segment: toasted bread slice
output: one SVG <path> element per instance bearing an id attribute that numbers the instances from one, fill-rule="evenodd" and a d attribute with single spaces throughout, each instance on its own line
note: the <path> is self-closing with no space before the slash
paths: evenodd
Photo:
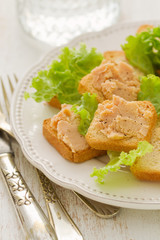
<path id="1" fill-rule="evenodd" d="M 61 104 L 56 96 L 55 96 L 50 100 L 51 101 L 47 103 L 53 107 L 60 109 L 61 109 Z"/>
<path id="2" fill-rule="evenodd" d="M 142 25 L 138 28 L 137 33 L 139 33 L 149 30 L 147 29 L 151 29 L 155 27 L 152 25 L 145 24 L 143 25 Z"/>
<path id="3" fill-rule="evenodd" d="M 102 102 L 105 100 L 111 100 L 114 95 L 120 96 L 129 101 L 137 100 L 137 95 L 140 90 L 140 85 L 139 76 L 143 74 L 138 70 L 132 67 L 128 62 L 123 51 L 109 51 L 104 53 L 104 59 L 101 65 L 92 70 L 91 73 L 82 78 L 79 84 L 78 90 L 81 94 L 85 92 L 96 93 L 98 102 Z"/>
<path id="4" fill-rule="evenodd" d="M 122 51 L 107 51 L 102 55 L 104 55 L 104 59 L 102 63 L 108 62 L 112 62 L 113 63 L 118 64 L 122 61 L 124 62 L 128 62 L 126 58 L 125 53 Z"/>
<path id="5" fill-rule="evenodd" d="M 81 135 L 78 131 L 78 126 L 79 120 L 77 116 L 70 110 L 71 106 L 64 104 L 62 106 L 62 110 L 56 115 L 51 119 L 48 119 L 44 120 L 43 125 L 43 134 L 44 136 L 51 145 L 56 148 L 56 149 L 64 158 L 73 162 L 82 162 L 98 156 L 103 155 L 106 153 L 105 151 L 97 150 L 90 147 L 86 141 L 84 136 Z"/>
<path id="6" fill-rule="evenodd" d="M 114 96 L 112 101 L 107 100 L 102 103 L 98 105 L 98 109 L 97 110 L 86 135 L 86 139 L 89 145 L 94 148 L 102 150 L 125 151 L 127 152 L 133 149 L 137 148 L 138 142 L 145 140 L 150 141 L 151 135 L 157 119 L 157 114 L 153 105 L 148 101 L 136 101 L 128 102 L 118 96 Z"/>
<path id="7" fill-rule="evenodd" d="M 132 164 L 131 171 L 135 176 L 141 180 L 158 181 L 160 181 L 160 119 L 158 119 L 157 123 L 153 131 L 151 139 L 151 143 L 154 147 L 153 152 L 147 154 L 141 158 L 136 159 L 135 163 L 133 165 Z"/>

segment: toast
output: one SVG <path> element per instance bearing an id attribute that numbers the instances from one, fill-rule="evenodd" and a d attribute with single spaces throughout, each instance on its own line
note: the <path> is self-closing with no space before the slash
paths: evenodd
<path id="1" fill-rule="evenodd" d="M 103 64 L 110 63 L 117 65 L 121 62 L 125 62 L 128 63 L 128 62 L 123 51 L 108 51 L 104 52 L 104 60 L 103 60 L 101 65 L 100 66 Z M 79 87 L 79 92 L 81 93 L 88 92 L 95 93 L 98 95 L 99 103 L 107 99 L 98 91 L 92 86 L 92 81 L 90 76 L 88 74 L 88 77 L 84 77 L 80 82 Z M 49 103 L 50 105 L 59 109 L 61 109 L 61 104 L 56 96 L 54 96 Z M 148 29 L 148 28 L 152 28 L 155 26 L 151 25 L 149 25 L 145 24 L 147 25 L 142 25 L 138 28 L 137 33 L 139 33 Z M 135 73 L 138 75 L 140 75 L 142 74 L 139 70 L 135 69 Z"/>
<path id="2" fill-rule="evenodd" d="M 151 29 L 155 27 L 152 25 L 145 24 L 143 25 L 142 25 L 138 28 L 137 33 L 139 33 L 149 30 L 147 29 Z"/>
<path id="3" fill-rule="evenodd" d="M 78 90 L 81 94 L 85 92 L 96 93 L 99 104 L 105 100 L 111 100 L 114 95 L 120 96 L 129 101 L 133 101 L 137 100 L 137 95 L 140 90 L 140 84 L 139 77 L 143 73 L 131 66 L 128 62 L 123 51 L 109 51 L 104 53 L 104 59 L 101 65 L 92 70 L 91 73 L 82 78 L 79 84 Z"/>
<path id="4" fill-rule="evenodd" d="M 56 96 L 55 96 L 50 100 L 51 101 L 47 103 L 53 107 L 60 109 L 61 109 L 61 104 Z"/>
<path id="5" fill-rule="evenodd" d="M 137 148 L 138 142 L 145 140 L 150 141 L 151 135 L 157 119 L 157 114 L 155 109 L 151 102 L 147 101 L 136 101 L 128 102 L 122 98 L 114 95 L 113 100 L 107 100 L 102 103 L 98 105 L 98 108 L 96 112 L 86 135 L 86 139 L 89 145 L 95 149 L 104 150 L 123 151 L 127 152 L 133 149 Z"/>
<path id="6" fill-rule="evenodd" d="M 143 180 L 156 181 L 160 181 L 160 118 L 159 118 L 155 127 L 152 133 L 151 142 L 151 143 L 153 146 L 154 147 L 152 152 L 147 154 L 141 158 L 136 159 L 136 160 L 132 166 L 131 169 L 131 171 L 138 179 Z"/>
<path id="7" fill-rule="evenodd" d="M 62 110 L 56 115 L 49 119 L 45 119 L 43 123 L 43 134 L 47 141 L 66 159 L 76 163 L 85 161 L 93 158 L 99 156 L 106 154 L 106 151 L 98 150 L 91 148 L 86 141 L 84 136 L 81 135 L 78 131 L 79 117 L 73 113 L 70 109 L 71 109 L 71 105 L 63 104 L 62 106 Z"/>
<path id="8" fill-rule="evenodd" d="M 122 51 L 107 51 L 102 55 L 104 55 L 104 59 L 102 63 L 108 62 L 109 64 L 109 62 L 113 63 L 118 64 L 122 61 L 124 62 L 128 62 L 126 58 L 125 53 Z"/>

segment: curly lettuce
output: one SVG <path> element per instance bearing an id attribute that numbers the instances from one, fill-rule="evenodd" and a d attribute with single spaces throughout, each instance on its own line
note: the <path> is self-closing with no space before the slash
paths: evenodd
<path id="1" fill-rule="evenodd" d="M 75 112 L 73 113 L 79 114 L 80 118 L 80 125 L 78 127 L 79 132 L 83 135 L 85 136 L 87 132 L 91 122 L 94 116 L 94 114 L 98 106 L 98 102 L 96 98 L 96 94 L 91 95 L 90 93 L 84 93 L 81 98 L 81 101 L 79 105 L 73 105 L 72 109 L 71 110 Z"/>
<path id="2" fill-rule="evenodd" d="M 121 165 L 132 166 L 136 159 L 136 158 L 144 156 L 147 153 L 149 153 L 153 151 L 153 146 L 149 143 L 146 141 L 142 141 L 138 143 L 138 145 L 137 149 L 133 150 L 132 150 L 128 153 L 124 152 L 118 153 L 120 152 L 107 151 L 108 155 L 110 159 L 109 163 L 104 167 L 99 169 L 95 168 L 93 169 L 93 173 L 89 176 L 93 177 L 97 177 L 96 181 L 101 184 L 104 183 L 104 179 L 105 175 L 107 175 L 108 172 L 116 172 L 120 169 Z"/>
<path id="3" fill-rule="evenodd" d="M 148 27 L 148 30 L 140 33 L 137 33 L 136 36 L 128 36 L 126 40 L 127 41 L 123 46 L 122 44 L 122 48 L 124 51 L 128 60 L 129 60 L 130 64 L 138 68 L 143 72 L 146 74 L 152 74 L 156 72 L 156 70 L 160 69 L 160 26 L 150 29 Z"/>
<path id="4" fill-rule="evenodd" d="M 89 73 L 97 66 L 102 62 L 103 56 L 102 54 L 97 52 L 96 48 L 92 48 L 89 52 L 85 44 L 81 44 L 79 49 L 64 47 L 61 54 L 59 55 L 58 60 L 54 60 L 47 70 L 43 70 L 39 72 L 37 76 L 33 78 L 32 82 L 30 87 L 36 90 L 32 93 L 25 93 L 25 99 L 32 97 L 36 102 L 46 101 L 48 102 L 56 95 L 61 104 L 63 103 L 72 104 L 79 103 L 81 96 L 78 91 L 78 85 L 81 78 Z"/>
<path id="5" fill-rule="evenodd" d="M 160 79 L 159 77 L 152 74 L 149 74 L 149 75 L 141 77 L 140 83 L 141 81 L 140 88 L 140 92 L 138 94 L 138 100 L 147 100 L 151 102 L 154 106 L 158 115 L 160 115 Z"/>

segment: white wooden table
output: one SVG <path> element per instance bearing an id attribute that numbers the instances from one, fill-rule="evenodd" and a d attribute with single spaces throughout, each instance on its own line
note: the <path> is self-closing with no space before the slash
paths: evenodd
<path id="1" fill-rule="evenodd" d="M 73 194 L 70 190 L 65 190 L 58 186 L 55 187 L 62 202 L 82 232 L 85 240 L 143 240 L 143 239 L 148 240 L 160 239 L 160 211 L 146 211 L 138 210 L 122 209 L 119 215 L 112 219 L 107 220 L 101 219 L 93 215 Z M 0 0 L 0 74 L 6 74 L 17 73 L 18 77 L 21 78 L 27 70 L 43 56 L 51 48 L 44 44 L 40 43 L 28 37 L 22 30 L 17 22 L 15 1 L 7 0 Z M 0 175 L 0 240 L 24 240 L 24 236 L 17 218 L 13 207 L 1 177 Z M 160 1 L 156 0 L 149 1 L 143 0 L 122 0 L 120 22 L 137 20 L 160 19 L 159 15 Z M 23 156 L 19 148 L 16 150 L 17 164 L 22 174 L 35 195 L 35 196 L 46 213 L 45 203 L 43 199 L 39 181 L 38 180 L 35 169 L 30 164 Z"/>

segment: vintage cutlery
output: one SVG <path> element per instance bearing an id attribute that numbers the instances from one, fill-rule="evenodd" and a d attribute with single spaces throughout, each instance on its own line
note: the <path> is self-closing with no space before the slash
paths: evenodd
<path id="1" fill-rule="evenodd" d="M 57 237 L 55 231 L 49 222 L 47 218 L 40 207 L 38 203 L 29 189 L 23 178 L 17 168 L 14 161 L 14 155 L 10 144 L 10 140 L 7 134 L 2 130 L 0 130 L 0 168 L 5 181 L 8 187 L 9 191 L 14 203 L 14 205 L 26 235 L 26 239 L 35 240 L 41 240 L 45 239 L 50 240 L 52 239 L 57 240 Z"/>
<path id="2" fill-rule="evenodd" d="M 85 197 L 80 194 L 76 192 L 74 192 L 77 197 L 88 207 L 91 211 L 99 217 L 107 219 L 111 218 L 115 216 L 116 216 L 120 209 L 119 207 L 114 206 L 98 202 Z"/>
<path id="3" fill-rule="evenodd" d="M 120 208 L 118 207 L 112 206 L 105 204 L 100 203 L 87 198 L 73 191 L 73 192 L 88 208 L 95 214 L 99 217 L 104 218 L 109 218 L 113 217 L 119 212 Z M 14 74 L 14 77 L 9 77 L 9 76 L 4 80 L 8 81 L 8 85 L 10 89 L 10 95 L 14 90 L 15 86 L 18 81 L 17 77 Z M 1 122 L 0 123 L 0 128 L 5 129 L 6 129 L 7 132 L 13 136 L 13 133 L 11 132 L 11 128 L 8 124 Z M 8 102 L 7 105 L 7 106 L 9 110 L 9 103 L 8 99 L 10 99 L 11 98 L 7 97 L 7 93 L 4 87 L 4 85 L 1 86 L 3 86 L 3 90 L 5 97 L 6 102 Z M 45 196 L 46 193 L 46 189 L 43 191 Z M 39 174 L 40 179 L 42 175 L 43 174 Z M 3 84 L 2 80 L 1 78 L 1 81 Z M 42 182 L 41 178 L 40 181 Z M 49 215 L 50 217 L 50 212 Z M 8 114 L 7 112 L 6 114 Z M 43 186 L 42 187 L 43 189 Z M 47 202 L 46 203 L 47 205 Z"/>
<path id="4" fill-rule="evenodd" d="M 58 239 L 61 240 L 78 240 L 83 239 L 79 230 L 73 221 L 68 214 L 66 210 L 60 201 L 51 183 L 51 181 L 42 173 L 43 172 L 37 171 L 40 178 L 40 180 L 43 190 L 46 202 L 47 209 L 51 225 L 55 227 L 55 231 L 56 231 Z"/>
<path id="5" fill-rule="evenodd" d="M 58 198 L 53 187 L 52 186 L 50 181 L 44 176 L 45 175 L 38 170 L 37 171 L 43 188 L 43 192 L 46 200 L 46 204 L 49 216 L 49 218 L 50 222 L 56 233 L 56 238 L 52 238 L 54 239 L 63 240 L 83 240 L 83 238 L 78 228 L 70 217 Z M 1 78 L 0 83 L 1 87 L 2 85 L 2 96 L 5 98 L 2 100 L 5 100 L 6 108 L 5 108 L 7 116 L 9 116 L 9 99 L 3 83 Z M 4 115 L 0 112 L 3 117 L 3 133 L 5 130 L 4 126 L 7 126 L 6 133 L 16 140 L 11 130 L 11 126 L 5 121 L 5 119 Z M 8 83 L 9 82 L 11 92 L 12 94 L 13 88 L 11 81 L 9 79 Z M 2 108 L 4 108 L 4 101 L 2 106 L 2 104 L 0 104 L 0 110 L 2 111 L 1 107 Z M 45 239 L 49 240 L 49 238 L 42 238 Z M 2 129 L 1 126 L 0 124 L 0 129 Z"/>

